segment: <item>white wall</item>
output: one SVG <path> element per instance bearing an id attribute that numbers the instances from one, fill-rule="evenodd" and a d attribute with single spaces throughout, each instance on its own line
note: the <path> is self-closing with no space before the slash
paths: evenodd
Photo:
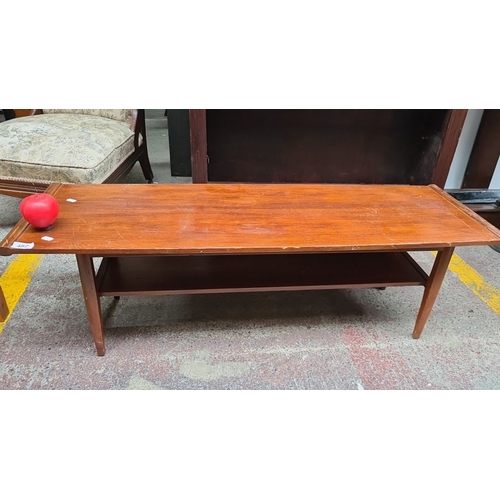
<path id="1" fill-rule="evenodd" d="M 489 187 L 489 189 L 500 189 L 500 158 L 497 163 L 495 171 Z"/>
<path id="2" fill-rule="evenodd" d="M 453 160 L 450 169 L 448 177 L 445 186 L 446 189 L 459 189 L 461 186 L 463 178 L 472 149 L 477 132 L 484 110 L 480 109 L 472 109 L 468 111 Z"/>

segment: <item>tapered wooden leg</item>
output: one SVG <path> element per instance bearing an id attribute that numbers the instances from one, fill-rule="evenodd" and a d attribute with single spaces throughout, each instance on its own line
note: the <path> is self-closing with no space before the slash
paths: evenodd
<path id="1" fill-rule="evenodd" d="M 147 148 L 144 148 L 144 151 L 140 157 L 139 160 L 140 165 L 143 172 L 144 177 L 151 183 L 153 182 L 154 175 L 152 169 L 149 158 L 147 150 Z"/>
<path id="2" fill-rule="evenodd" d="M 443 281 L 451 258 L 454 251 L 454 247 L 450 247 L 438 252 L 430 275 L 425 287 L 422 301 L 416 322 L 412 337 L 415 339 L 419 338 L 429 316 L 438 294 Z"/>
<path id="3" fill-rule="evenodd" d="M 105 355 L 105 349 L 100 301 L 96 285 L 96 277 L 92 257 L 88 255 L 76 255 L 85 303 L 95 345 L 99 356 Z"/>
<path id="4" fill-rule="evenodd" d="M 0 321 L 2 322 L 6 320 L 9 314 L 9 310 L 6 301 L 6 300 L 2 289 L 0 285 Z"/>

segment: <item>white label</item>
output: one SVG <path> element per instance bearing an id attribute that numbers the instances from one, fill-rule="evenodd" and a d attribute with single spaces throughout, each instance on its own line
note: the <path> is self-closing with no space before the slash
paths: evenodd
<path id="1" fill-rule="evenodd" d="M 53 241 L 54 239 L 53 237 L 47 236 L 43 236 L 41 239 L 45 241 Z"/>
<path id="2" fill-rule="evenodd" d="M 76 203 L 78 201 L 75 199 L 69 198 L 65 201 L 72 203 Z"/>
<path id="3" fill-rule="evenodd" d="M 18 242 L 14 242 L 11 246 L 10 248 L 19 249 L 31 249 L 34 247 L 34 243 L 28 243 Z"/>

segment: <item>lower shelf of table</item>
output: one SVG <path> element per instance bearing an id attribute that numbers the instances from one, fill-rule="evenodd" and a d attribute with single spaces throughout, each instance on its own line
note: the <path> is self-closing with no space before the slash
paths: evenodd
<path id="1" fill-rule="evenodd" d="M 100 296 L 214 293 L 352 288 L 372 288 L 394 286 L 408 286 L 425 285 L 428 276 L 407 252 L 395 252 L 387 253 L 372 252 L 368 253 L 290 254 L 193 256 L 129 256 L 104 258 L 97 274 L 97 285 Z"/>

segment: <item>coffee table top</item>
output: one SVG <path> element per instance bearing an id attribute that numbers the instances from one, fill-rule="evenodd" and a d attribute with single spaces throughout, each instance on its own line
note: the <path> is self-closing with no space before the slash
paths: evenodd
<path id="1" fill-rule="evenodd" d="M 500 231 L 435 186 L 298 184 L 144 184 L 71 185 L 54 184 L 48 190 L 60 203 L 60 214 L 53 228 L 47 231 L 38 231 L 21 219 L 0 245 L 0 252 L 5 255 L 16 253 L 66 253 L 101 255 L 224 254 L 374 251 L 433 249 L 455 246 L 500 244 Z M 31 248 L 20 248 L 25 244 Z"/>

